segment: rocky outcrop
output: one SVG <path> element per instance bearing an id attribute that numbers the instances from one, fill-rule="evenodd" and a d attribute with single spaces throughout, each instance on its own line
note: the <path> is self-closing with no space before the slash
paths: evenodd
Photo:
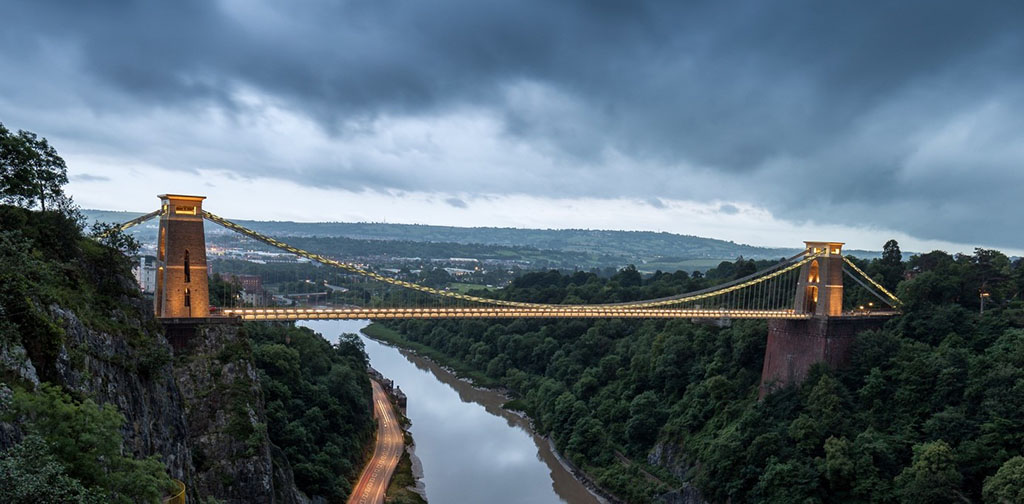
<path id="1" fill-rule="evenodd" d="M 173 355 L 161 328 L 140 300 L 137 313 L 116 312 L 111 315 L 110 328 L 99 330 L 86 326 L 74 312 L 55 305 L 49 308 L 50 315 L 65 335 L 52 360 L 35 363 L 23 346 L 13 343 L 0 346 L 0 377 L 30 389 L 39 384 L 42 373 L 72 394 L 115 406 L 125 419 L 122 431 L 125 452 L 142 458 L 158 453 L 172 477 L 186 482 L 189 502 L 201 502 L 208 496 L 226 503 L 306 504 L 310 500 L 295 487 L 293 473 L 283 453 L 272 446 L 267 436 L 262 393 L 248 344 L 239 324 L 214 324 L 196 327 L 185 348 Z M 0 451 L 14 445 L 23 437 L 19 425 L 0 422 Z M 0 415 L 10 404 L 11 388 L 0 382 Z"/>
<path id="2" fill-rule="evenodd" d="M 124 317 L 122 333 L 99 331 L 86 327 L 74 313 L 52 305 L 51 314 L 61 325 L 65 334 L 65 344 L 59 349 L 56 367 L 61 385 L 66 389 L 92 398 L 102 404 L 114 404 L 126 420 L 122 428 L 125 451 L 141 457 L 159 453 L 172 477 L 185 481 L 189 480 L 193 472 L 181 396 L 172 372 L 169 347 L 157 327 L 140 311 L 140 318 Z M 157 347 L 140 348 L 131 344 L 132 338 L 127 332 L 133 332 L 135 341 L 148 341 Z"/>
<path id="3" fill-rule="evenodd" d="M 30 389 L 40 384 L 40 376 L 44 375 L 73 395 L 90 398 L 100 404 L 113 404 L 126 420 L 121 428 L 124 452 L 141 458 L 156 454 L 160 456 L 172 477 L 187 482 L 193 477 L 194 470 L 181 396 L 172 371 L 170 349 L 159 327 L 148 313 L 141 300 L 135 300 L 137 310 L 112 312 L 108 320 L 110 327 L 102 330 L 87 327 L 74 312 L 57 305 L 48 308 L 50 318 L 63 335 L 51 359 L 31 356 L 20 344 L 8 342 L 0 347 L 0 376 L 11 383 Z M 0 449 L 6 449 L 21 440 L 22 432 L 18 424 L 0 423 Z M 0 389 L 0 410 L 6 408 L 12 390 L 4 384 Z M 194 499 L 197 495 L 190 490 L 189 496 Z"/>
<path id="4" fill-rule="evenodd" d="M 275 468 L 272 446 L 267 435 L 263 398 L 250 350 L 241 325 L 227 323 L 211 324 L 191 326 L 187 345 L 176 352 L 175 371 L 185 404 L 185 414 L 189 428 L 189 439 L 197 472 L 193 482 L 200 494 L 213 496 L 229 504 L 297 504 L 309 501 L 294 486 L 290 468 L 281 456 Z"/>
<path id="5" fill-rule="evenodd" d="M 661 442 L 655 445 L 648 456 L 648 463 L 665 468 L 680 480 L 685 482 L 680 488 L 659 496 L 659 501 L 668 504 L 707 504 L 697 489 L 688 483 L 686 483 L 695 468 L 693 461 L 689 459 L 680 445 Z"/>
<path id="6" fill-rule="evenodd" d="M 0 452 L 7 449 L 21 441 L 22 437 L 21 431 L 15 426 L 6 422 L 0 422 Z M 0 418 L 2 418 L 10 412 L 10 403 L 12 402 L 13 392 L 6 384 L 0 382 Z"/>

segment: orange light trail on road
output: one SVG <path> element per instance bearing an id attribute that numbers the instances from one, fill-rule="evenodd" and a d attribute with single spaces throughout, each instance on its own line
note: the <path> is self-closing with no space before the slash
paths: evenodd
<path id="1" fill-rule="evenodd" d="M 373 456 L 367 464 L 356 485 L 353 489 L 348 500 L 348 504 L 382 504 L 391 478 L 404 449 L 404 438 L 388 396 L 377 381 L 371 380 L 373 391 L 374 415 L 378 419 L 377 440 Z"/>

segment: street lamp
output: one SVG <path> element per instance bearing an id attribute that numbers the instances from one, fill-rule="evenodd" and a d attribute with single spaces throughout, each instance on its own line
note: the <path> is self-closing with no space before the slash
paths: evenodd
<path id="1" fill-rule="evenodd" d="M 982 290 L 979 295 L 980 301 L 980 308 L 979 315 L 983 315 L 984 312 L 985 300 L 990 297 L 990 293 L 986 291 Z"/>

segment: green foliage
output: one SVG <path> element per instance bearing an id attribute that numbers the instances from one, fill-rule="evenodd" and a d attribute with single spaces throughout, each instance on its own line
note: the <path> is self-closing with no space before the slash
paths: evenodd
<path id="1" fill-rule="evenodd" d="M 70 479 L 76 480 L 91 491 L 99 489 L 107 496 L 109 502 L 123 503 L 140 502 L 157 502 L 164 492 L 173 486 L 158 457 L 154 456 L 144 459 L 135 459 L 121 453 L 122 438 L 119 430 L 125 419 L 112 405 L 101 407 L 89 399 L 76 401 L 55 386 L 44 384 L 32 393 L 21 390 L 15 390 L 13 409 L 18 420 L 25 421 L 25 431 L 44 440 L 54 460 L 60 464 Z M 50 470 L 51 476 L 60 474 Z"/>
<path id="2" fill-rule="evenodd" d="M 10 504 L 35 504 L 41 502 L 56 502 L 72 504 L 99 504 L 107 502 L 105 493 L 97 489 L 89 490 L 79 481 L 67 475 L 64 467 L 52 453 L 48 444 L 42 437 L 31 435 L 23 439 L 21 443 L 0 454 L 0 501 Z"/>
<path id="3" fill-rule="evenodd" d="M 85 237 L 74 218 L 55 212 L 35 212 L 16 207 L 0 205 L 0 312 L 7 316 L 0 318 L 0 338 L 24 345 L 43 380 L 56 381 L 57 377 L 54 367 L 59 349 L 65 342 L 61 324 L 51 311 L 52 304 L 71 311 L 88 327 L 123 337 L 137 353 L 137 357 L 120 363 L 142 373 L 153 371 L 169 361 L 169 350 L 157 340 L 158 329 L 153 321 L 147 326 L 140 326 L 137 315 L 141 297 L 132 277 L 128 260 L 119 250 Z"/>
<path id="4" fill-rule="evenodd" d="M 238 283 L 226 281 L 219 273 L 208 277 L 209 287 L 209 299 L 212 306 L 224 307 L 237 305 L 236 299 L 241 293 L 242 288 Z"/>
<path id="5" fill-rule="evenodd" d="M 61 337 L 61 331 L 51 320 L 43 307 L 51 298 L 45 295 L 42 286 L 52 281 L 56 275 L 55 268 L 44 260 L 38 252 L 33 250 L 32 243 L 17 230 L 0 231 L 0 338 L 0 342 L 8 341 L 18 343 L 25 342 L 28 348 L 39 355 L 45 355 L 53 360 L 58 350 L 58 343 Z"/>
<path id="6" fill-rule="evenodd" d="M 33 209 L 37 204 L 45 213 L 48 200 L 52 210 L 61 206 L 61 200 L 66 200 L 62 186 L 68 182 L 65 162 L 45 138 L 40 138 L 34 133 L 22 130 L 14 134 L 0 123 L 0 203 L 13 204 Z"/>
<path id="7" fill-rule="evenodd" d="M 938 504 L 952 502 L 957 499 L 962 481 L 962 476 L 957 470 L 952 450 L 948 444 L 941 440 L 933 442 L 918 444 L 913 447 L 913 463 L 903 470 L 895 479 L 901 501 L 910 504 Z"/>
<path id="8" fill-rule="evenodd" d="M 650 502 L 657 482 L 622 464 L 619 454 L 641 462 L 658 442 L 680 447 L 692 462 L 692 481 L 710 502 L 936 502 L 981 501 L 983 482 L 988 482 L 987 500 L 1016 498 L 1019 465 L 1007 462 L 1024 447 L 1024 303 L 1020 302 L 1024 268 L 997 252 L 978 249 L 973 255 L 923 254 L 903 261 L 896 242 L 890 242 L 882 259 L 857 262 L 875 280 L 894 287 L 904 302 L 904 313 L 880 330 L 859 334 L 849 367 L 835 372 L 823 366 L 813 367 L 804 386 L 784 389 L 756 401 L 767 329 L 762 322 L 736 321 L 726 329 L 680 321 L 389 321 L 388 340 L 422 350 L 466 375 L 480 374 L 517 394 L 515 408 L 529 412 L 538 431 L 549 434 L 562 452 L 615 493 L 630 502 Z M 637 285 L 630 269 L 608 279 L 588 273 L 527 273 L 495 295 L 511 300 L 559 303 L 567 299 L 595 303 L 652 298 L 706 287 L 710 282 L 732 280 L 750 269 L 744 262 L 724 263 L 701 277 L 681 272 L 648 276 Z M 979 312 L 979 290 L 990 292 L 983 316 Z"/>
<path id="9" fill-rule="evenodd" d="M 370 408 L 371 390 L 366 370 L 367 359 L 360 340 L 352 335 L 341 335 L 339 344 L 332 345 L 310 330 L 286 325 L 248 324 L 245 329 L 253 344 L 253 353 L 265 399 L 268 423 L 267 430 L 270 440 L 284 452 L 293 470 L 297 486 L 309 495 L 323 497 L 332 503 L 344 503 L 360 470 L 365 446 L 372 440 L 373 422 Z"/>
<path id="10" fill-rule="evenodd" d="M 386 496 L 385 503 L 390 504 L 426 504 L 426 500 L 422 498 L 419 494 L 409 489 L 411 487 L 415 487 L 416 483 L 412 470 L 412 465 L 410 455 L 406 449 L 401 457 L 386 491 Z"/>
<path id="11" fill-rule="evenodd" d="M 134 255 L 139 251 L 140 243 L 132 236 L 124 232 L 119 225 L 99 222 L 95 222 L 91 229 L 91 235 L 110 250 L 118 252 L 124 255 Z"/>
<path id="12" fill-rule="evenodd" d="M 1024 456 L 1016 456 L 1006 461 L 995 474 L 985 480 L 983 489 L 984 503 L 989 504 L 1012 504 L 1024 502 Z"/>
<path id="13" fill-rule="evenodd" d="M 125 338 L 134 353 L 113 356 L 112 361 L 142 375 L 160 368 L 170 360 L 168 348 L 157 340 L 158 331 L 137 321 L 139 295 L 123 252 L 132 250 L 133 239 L 113 232 L 103 244 L 83 236 L 81 218 L 70 199 L 64 195 L 62 186 L 67 182 L 65 164 L 46 140 L 24 130 L 15 134 L 0 126 L 0 224 L 0 345 L 17 344 L 23 346 L 43 381 L 57 381 L 67 369 L 57 370 L 58 355 L 66 349 L 72 366 L 80 367 L 88 350 L 85 345 L 68 345 L 58 311 L 70 309 L 85 326 Z M 75 400 L 54 386 L 44 384 L 31 393 L 16 389 L 11 416 L 29 434 L 24 443 L 4 454 L 3 470 L 25 476 L 2 488 L 11 502 L 32 494 L 47 502 L 95 502 L 98 495 L 102 502 L 156 502 L 171 482 L 157 457 L 139 460 L 121 453 L 123 417 L 111 406 L 101 407 L 89 399 Z"/>

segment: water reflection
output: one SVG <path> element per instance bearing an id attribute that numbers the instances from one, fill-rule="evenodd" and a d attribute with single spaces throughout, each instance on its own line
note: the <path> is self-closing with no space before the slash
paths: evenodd
<path id="1" fill-rule="evenodd" d="M 527 420 L 500 408 L 505 399 L 496 392 L 476 389 L 428 360 L 362 336 L 372 365 L 402 388 L 409 397 L 407 414 L 412 422 L 411 432 L 416 442 L 416 453 L 423 465 L 423 480 L 428 500 L 435 503 L 469 503 L 524 504 L 569 502 L 590 504 L 599 502 L 562 467 L 545 440 L 530 433 Z M 334 342 L 340 333 L 357 333 L 368 324 L 364 321 L 305 321 L 299 324 L 317 331 Z"/>

